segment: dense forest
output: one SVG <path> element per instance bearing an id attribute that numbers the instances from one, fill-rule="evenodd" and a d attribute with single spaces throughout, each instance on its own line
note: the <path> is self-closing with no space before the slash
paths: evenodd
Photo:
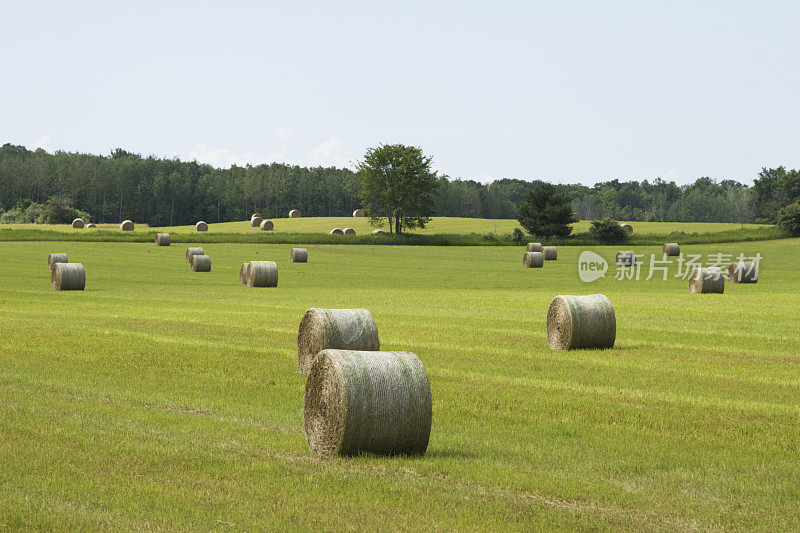
<path id="1" fill-rule="evenodd" d="M 217 222 L 247 219 L 255 210 L 270 218 L 285 217 L 290 209 L 300 209 L 305 216 L 346 216 L 358 207 L 358 177 L 352 170 L 335 168 L 306 168 L 278 163 L 221 169 L 200 163 L 141 156 L 118 148 L 108 156 L 61 152 L 49 153 L 42 149 L 32 150 L 6 143 L 0 149 L 0 221 L 13 222 L 12 210 L 22 208 L 31 202 L 42 203 L 53 199 L 87 213 L 93 222 L 118 222 L 126 218 L 159 226 L 192 224 L 198 220 Z M 732 180 L 716 181 L 703 177 L 684 187 L 661 179 L 623 182 L 615 180 L 598 183 L 592 187 L 576 184 L 556 186 L 559 192 L 565 192 L 572 198 L 574 211 L 583 219 L 613 218 L 619 220 L 713 222 L 774 222 L 778 208 L 800 200 L 800 171 L 777 167 L 760 171 L 751 188 Z M 444 216 L 492 218 L 514 218 L 518 204 L 530 190 L 543 182 L 538 180 L 500 179 L 488 184 L 442 176 L 436 202 L 437 214 Z"/>

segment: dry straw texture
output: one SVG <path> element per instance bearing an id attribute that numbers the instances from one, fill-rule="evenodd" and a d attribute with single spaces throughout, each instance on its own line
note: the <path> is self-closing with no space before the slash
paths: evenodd
<path id="1" fill-rule="evenodd" d="M 633 228 L 631 225 L 627 224 L 620 224 L 620 225 L 626 232 L 630 234 L 633 233 Z"/>
<path id="2" fill-rule="evenodd" d="M 724 293 L 724 278 L 720 269 L 716 267 L 707 267 L 705 268 L 695 268 L 692 272 L 689 278 L 689 289 L 691 293 Z"/>
<path id="3" fill-rule="evenodd" d="M 354 229 L 350 228 L 345 228 L 342 232 L 346 235 L 356 235 L 356 231 Z"/>
<path id="4" fill-rule="evenodd" d="M 541 243 L 528 243 L 526 247 L 526 251 L 529 252 L 541 252 L 543 251 L 543 247 Z"/>
<path id="5" fill-rule="evenodd" d="M 200 232 L 204 232 L 208 230 L 208 224 L 204 221 L 198 221 L 195 226 L 196 231 Z"/>
<path id="6" fill-rule="evenodd" d="M 292 248 L 291 252 L 290 257 L 291 262 L 307 262 L 308 257 L 308 253 L 307 249 L 303 248 Z"/>
<path id="7" fill-rule="evenodd" d="M 255 217 L 262 218 L 263 218 L 262 214 L 260 213 L 254 213 L 251 215 L 251 219 Z"/>
<path id="8" fill-rule="evenodd" d="M 557 260 L 557 248 L 554 246 L 543 246 L 542 251 L 545 260 Z"/>
<path id="9" fill-rule="evenodd" d="M 211 258 L 207 255 L 192 255 L 191 270 L 194 272 L 211 272 Z"/>
<path id="10" fill-rule="evenodd" d="M 355 217 L 364 217 L 365 215 L 365 213 L 363 209 L 355 209 L 352 216 Z"/>
<path id="11" fill-rule="evenodd" d="M 243 263 L 240 269 L 239 278 L 240 285 L 241 284 L 247 284 L 248 274 L 249 262 L 245 263 Z"/>
<path id="12" fill-rule="evenodd" d="M 193 256 L 198 255 L 204 255 L 204 251 L 203 248 L 199 247 L 188 247 L 186 253 L 186 261 L 191 264 Z"/>
<path id="13" fill-rule="evenodd" d="M 250 221 L 251 227 L 260 227 L 261 223 L 264 222 L 262 218 L 257 216 L 253 216 Z"/>
<path id="14" fill-rule="evenodd" d="M 377 327 L 371 313 L 365 309 L 330 309 L 312 308 L 307 310 L 300 323 L 298 337 L 298 370 L 300 374 L 307 375 L 316 354 L 325 349 L 356 350 L 365 350 L 376 351 L 380 349 Z"/>
<path id="15" fill-rule="evenodd" d="M 86 224 L 85 228 L 96 228 L 96 225 L 93 223 L 90 223 Z"/>
<path id="16" fill-rule="evenodd" d="M 541 268 L 544 263 L 544 257 L 543 253 L 539 252 L 525 252 L 523 258 L 523 263 L 524 267 L 529 268 Z"/>
<path id="17" fill-rule="evenodd" d="M 55 263 L 68 263 L 67 253 L 50 253 L 48 259 L 48 265 L 51 270 Z"/>
<path id="18" fill-rule="evenodd" d="M 665 243 L 662 248 L 663 256 L 680 256 L 680 247 L 678 243 Z"/>
<path id="19" fill-rule="evenodd" d="M 73 220 L 72 224 L 72 228 L 76 229 L 80 229 L 84 228 L 84 222 L 81 218 L 77 218 Z"/>
<path id="20" fill-rule="evenodd" d="M 373 235 L 377 235 L 378 234 L 385 233 L 384 230 L 380 229 L 375 229 L 371 231 L 372 236 Z"/>
<path id="21" fill-rule="evenodd" d="M 263 220 L 260 225 L 260 229 L 263 231 L 272 231 L 274 228 L 274 223 L 268 220 Z"/>
<path id="22" fill-rule="evenodd" d="M 288 216 L 291 218 L 297 218 L 301 217 L 301 213 L 300 211 L 296 209 L 292 209 L 291 211 L 290 209 Z"/>
<path id="23" fill-rule="evenodd" d="M 251 261 L 247 271 L 247 285 L 251 287 L 277 287 L 278 283 L 278 271 L 276 263 L 271 261 Z"/>
<path id="24" fill-rule="evenodd" d="M 304 403 L 304 425 L 307 440 L 311 451 L 324 455 L 353 455 L 365 452 L 380 454 L 400 454 L 419 455 L 425 452 L 429 442 L 432 419 L 432 406 L 430 385 L 424 365 L 416 355 L 410 352 L 355 351 L 327 349 L 319 353 L 312 366 L 306 385 Z"/>
<path id="25" fill-rule="evenodd" d="M 636 264 L 635 251 L 619 251 L 616 255 L 615 260 L 615 264 L 618 266 L 632 266 Z"/>
<path id="26" fill-rule="evenodd" d="M 592 295 L 560 295 L 555 297 L 551 303 L 547 315 L 547 336 L 550 349 L 610 348 L 615 345 L 616 325 L 615 313 L 611 302 L 605 295 L 599 294 Z"/>
<path id="27" fill-rule="evenodd" d="M 328 233 L 331 235 L 344 235 L 344 233 L 342 229 L 338 228 L 334 228 Z"/>
<path id="28" fill-rule="evenodd" d="M 170 234 L 164 233 L 158 233 L 155 238 L 155 244 L 158 246 L 170 246 Z"/>
<path id="29" fill-rule="evenodd" d="M 752 262 L 736 262 L 729 265 L 728 270 L 728 278 L 731 283 L 757 283 L 758 279 L 758 268 L 756 264 Z"/>
<path id="30" fill-rule="evenodd" d="M 124 220 L 120 225 L 120 229 L 123 231 L 133 231 L 134 229 L 134 223 L 130 220 Z"/>
<path id="31" fill-rule="evenodd" d="M 55 263 L 51 271 L 51 285 L 52 289 L 57 291 L 68 290 L 84 290 L 85 286 L 85 271 L 82 263 Z"/>

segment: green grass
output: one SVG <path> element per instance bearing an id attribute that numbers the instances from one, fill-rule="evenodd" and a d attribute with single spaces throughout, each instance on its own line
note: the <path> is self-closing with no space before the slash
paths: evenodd
<path id="1" fill-rule="evenodd" d="M 724 295 L 691 295 L 684 280 L 618 281 L 608 278 L 586 285 L 577 279 L 576 259 L 583 248 L 564 248 L 542 269 L 522 269 L 522 247 L 459 247 L 309 246 L 309 264 L 289 263 L 289 245 L 211 244 L 203 246 L 213 259 L 212 273 L 190 273 L 184 258 L 185 246 L 156 247 L 151 244 L 59 242 L 3 242 L 0 251 L 0 529 L 290 529 L 539 530 L 570 529 L 677 530 L 697 529 L 790 530 L 800 529 L 800 404 L 800 337 L 797 333 L 797 310 L 800 306 L 799 239 L 683 247 L 683 253 L 763 254 L 761 279 L 757 285 L 727 285 Z M 370 308 L 378 324 L 383 349 L 412 350 L 426 363 L 432 387 L 434 415 L 430 448 L 422 458 L 393 457 L 319 458 L 309 453 L 302 431 L 303 379 L 296 374 L 296 334 L 302 313 L 311 306 Z M 545 338 L 546 309 L 554 295 L 595 293 L 606 293 L 615 305 L 618 326 L 617 345 L 609 351 L 551 352 Z M 58 293 L 50 290 L 47 253 L 63 250 L 87 268 L 87 291 Z M 278 289 L 254 289 L 238 285 L 239 264 L 252 259 L 276 259 L 280 273 Z M 617 248 L 596 248 L 605 258 L 612 258 Z M 638 252 L 659 253 L 660 247 L 641 248 Z"/>

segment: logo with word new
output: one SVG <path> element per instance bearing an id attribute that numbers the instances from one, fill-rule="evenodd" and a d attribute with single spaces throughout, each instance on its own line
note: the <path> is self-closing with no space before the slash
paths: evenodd
<path id="1" fill-rule="evenodd" d="M 579 277 L 584 282 L 592 282 L 600 278 L 604 277 L 608 269 L 608 264 L 606 260 L 595 252 L 589 251 L 584 251 L 579 255 L 578 265 Z"/>

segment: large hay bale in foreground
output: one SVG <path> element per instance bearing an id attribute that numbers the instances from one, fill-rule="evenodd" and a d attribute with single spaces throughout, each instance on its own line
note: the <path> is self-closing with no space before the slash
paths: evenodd
<path id="1" fill-rule="evenodd" d="M 621 223 L 620 225 L 626 233 L 630 234 L 633 233 L 633 227 L 629 224 Z"/>
<path id="2" fill-rule="evenodd" d="M 307 262 L 308 254 L 307 249 L 303 248 L 292 248 L 291 252 L 290 257 L 291 262 Z"/>
<path id="3" fill-rule="evenodd" d="M 300 374 L 307 375 L 315 356 L 324 349 L 359 350 L 378 351 L 380 347 L 377 328 L 371 313 L 365 309 L 331 309 L 311 308 L 306 311 L 299 326 L 298 341 L 298 370 Z"/>
<path id="4" fill-rule="evenodd" d="M 196 223 L 195 227 L 196 231 L 200 232 L 204 232 L 208 230 L 208 224 L 204 221 L 201 220 Z"/>
<path id="5" fill-rule="evenodd" d="M 267 220 L 263 220 L 260 225 L 260 229 L 263 231 L 272 231 L 274 228 L 274 223 L 271 221 Z"/>
<path id="6" fill-rule="evenodd" d="M 695 268 L 692 272 L 689 278 L 689 289 L 691 293 L 724 293 L 724 278 L 720 269 L 716 267 L 706 267 L 704 268 Z"/>
<path id="7" fill-rule="evenodd" d="M 544 263 L 544 257 L 543 253 L 539 252 L 525 252 L 523 258 L 523 264 L 525 268 L 541 268 Z"/>
<path id="8" fill-rule="evenodd" d="M 193 256 L 198 255 L 203 255 L 205 254 L 202 247 L 188 247 L 186 253 L 186 261 L 191 264 Z"/>
<path id="9" fill-rule="evenodd" d="M 263 221 L 262 217 L 253 216 L 250 221 L 251 227 L 260 227 L 260 226 Z"/>
<path id="10" fill-rule="evenodd" d="M 242 264 L 241 269 L 240 267 L 239 280 L 240 284 L 242 284 L 247 285 L 248 279 L 248 269 L 250 264 L 251 263 L 247 262 Z"/>
<path id="11" fill-rule="evenodd" d="M 552 300 L 547 315 L 547 336 L 550 349 L 610 348 L 615 345 L 616 325 L 615 313 L 610 300 L 605 295 L 599 294 L 592 295 L 559 295 Z"/>
<path id="12" fill-rule="evenodd" d="M 48 259 L 48 265 L 51 270 L 55 263 L 68 263 L 67 253 L 50 253 Z"/>
<path id="13" fill-rule="evenodd" d="M 211 260 L 208 255 L 202 254 L 204 255 L 192 255 L 191 268 L 192 272 L 211 272 Z"/>
<path id="14" fill-rule="evenodd" d="M 331 235 L 344 235 L 344 233 L 342 229 L 338 228 L 334 228 L 328 233 Z"/>
<path id="15" fill-rule="evenodd" d="M 665 243 L 662 247 L 663 256 L 680 256 L 680 247 L 678 243 Z"/>
<path id="16" fill-rule="evenodd" d="M 247 285 L 250 287 L 277 287 L 278 281 L 278 271 L 276 263 L 271 261 L 251 261 L 247 270 Z"/>
<path id="17" fill-rule="evenodd" d="M 72 224 L 72 228 L 77 229 L 83 229 L 85 224 L 84 225 L 84 221 L 80 218 L 77 218 L 73 220 Z"/>
<path id="18" fill-rule="evenodd" d="M 133 231 L 134 229 L 134 223 L 130 220 L 124 220 L 120 225 L 120 229 L 123 231 Z"/>
<path id="19" fill-rule="evenodd" d="M 365 213 L 363 209 L 355 209 L 352 216 L 355 217 L 364 217 L 365 215 Z"/>
<path id="20" fill-rule="evenodd" d="M 526 249 L 527 252 L 541 252 L 543 251 L 543 247 L 541 243 L 533 243 L 533 242 L 527 244 Z"/>
<path id="21" fill-rule="evenodd" d="M 371 231 L 371 234 L 374 235 L 381 234 L 385 233 L 384 230 L 378 228 Z"/>
<path id="22" fill-rule="evenodd" d="M 158 246 L 170 246 L 171 241 L 170 240 L 170 234 L 164 233 L 158 233 L 155 238 L 155 244 Z"/>
<path id="23" fill-rule="evenodd" d="M 356 231 L 354 229 L 350 228 L 345 228 L 342 232 L 346 235 L 356 235 Z"/>
<path id="24" fill-rule="evenodd" d="M 557 248 L 554 246 L 543 246 L 542 251 L 545 260 L 557 260 Z"/>
<path id="25" fill-rule="evenodd" d="M 304 395 L 304 425 L 306 437 L 311 450 L 322 455 L 353 455 L 365 452 L 380 454 L 400 454 L 419 455 L 425 452 L 429 442 L 432 418 L 432 403 L 430 385 L 424 365 L 413 352 L 398 352 L 357 351 L 326 349 L 319 353 L 310 369 Z"/>
<path id="26" fill-rule="evenodd" d="M 634 251 L 620 251 L 616 253 L 615 261 L 616 266 L 634 266 L 636 262 L 635 253 Z"/>
<path id="27" fill-rule="evenodd" d="M 86 224 L 85 228 L 96 228 L 96 225 L 93 223 L 90 223 Z"/>
<path id="28" fill-rule="evenodd" d="M 296 209 L 292 209 L 291 211 L 290 209 L 288 216 L 291 218 L 299 218 L 301 217 L 301 213 L 300 211 Z"/>
<path id="29" fill-rule="evenodd" d="M 731 283 L 757 283 L 758 279 L 758 268 L 755 262 L 736 262 L 729 265 L 728 270 L 728 278 Z"/>
<path id="30" fill-rule="evenodd" d="M 56 291 L 71 290 L 85 290 L 85 271 L 82 263 L 64 263 L 60 262 L 54 264 L 51 273 L 51 288 Z"/>

